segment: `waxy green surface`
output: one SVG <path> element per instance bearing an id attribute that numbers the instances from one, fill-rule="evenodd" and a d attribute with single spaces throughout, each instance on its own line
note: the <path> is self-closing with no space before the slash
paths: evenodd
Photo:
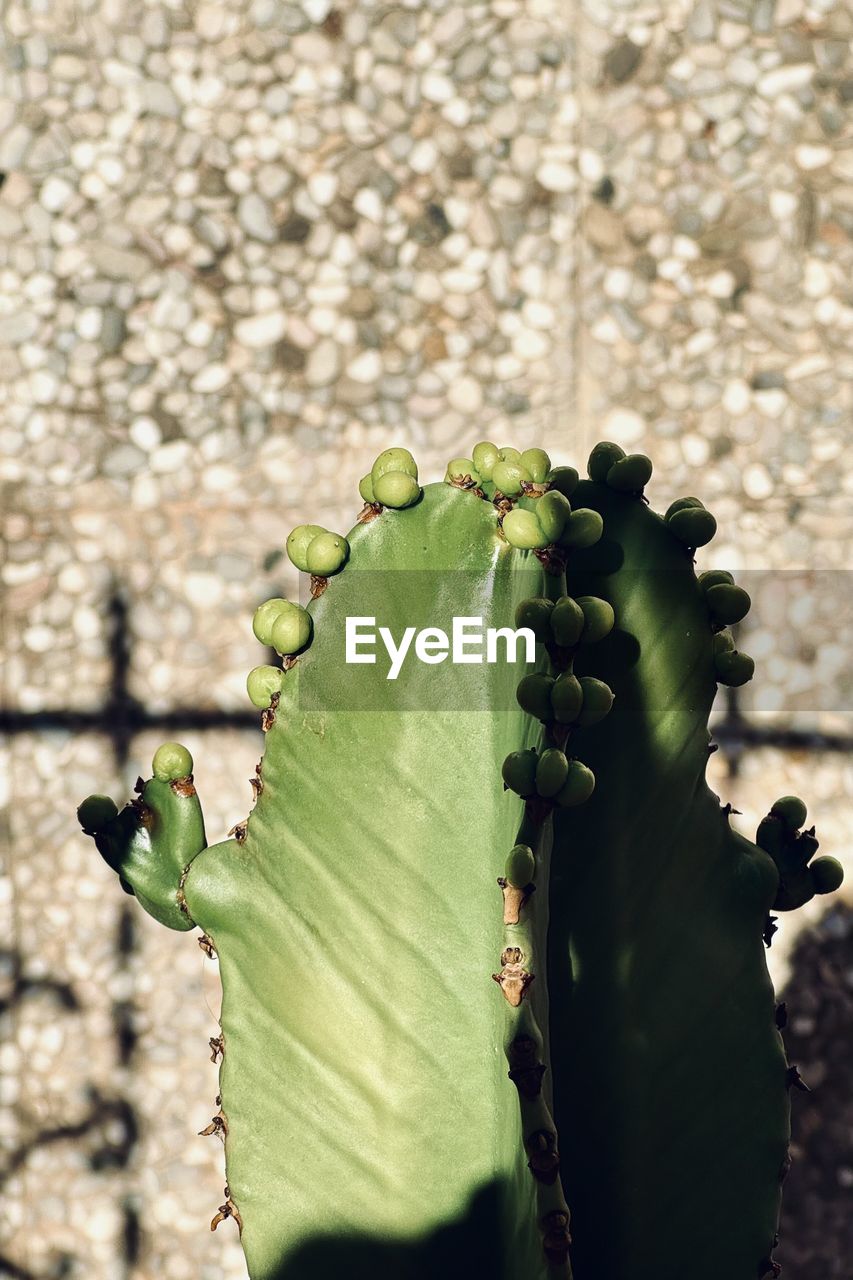
<path id="1" fill-rule="evenodd" d="M 314 642 L 286 679 L 274 726 L 266 736 L 262 793 L 250 817 L 246 840 L 208 848 L 192 865 L 184 889 L 191 916 L 216 943 L 223 982 L 221 1095 L 227 1122 L 227 1180 L 243 1221 L 242 1240 L 253 1280 L 277 1276 L 302 1241 L 348 1233 L 413 1242 L 466 1216 L 477 1193 L 497 1191 L 489 1221 L 462 1233 L 455 1260 L 493 1257 L 488 1274 L 526 1280 L 547 1276 L 534 1209 L 534 1187 L 521 1143 L 518 1099 L 504 1058 L 504 1002 L 489 975 L 499 967 L 503 935 L 501 894 L 496 883 L 515 840 L 522 802 L 501 790 L 500 765 L 508 751 L 538 739 L 539 727 L 515 705 L 514 687 L 527 667 L 501 664 L 472 668 L 487 685 L 482 702 L 505 705 L 506 711 L 368 712 L 301 710 L 313 685 L 341 703 L 346 691 L 330 683 L 349 680 L 360 668 L 330 669 L 323 650 L 346 616 L 363 610 L 359 571 L 387 571 L 389 596 L 383 620 L 398 627 L 411 616 L 410 593 L 421 579 L 391 570 L 474 570 L 479 596 L 467 609 L 492 625 L 511 625 L 517 601 L 540 589 L 544 572 L 499 539 L 495 509 L 472 494 L 437 484 L 411 510 L 387 512 L 350 533 L 350 562 L 313 605 Z M 427 1249 L 414 1249 L 411 1274 L 425 1280 L 436 1275 Z M 317 1262 L 293 1275 L 347 1275 L 343 1260 L 326 1270 Z M 437 669 L 413 664 L 411 679 L 434 683 Z M 444 666 L 441 678 L 453 680 L 454 667 Z"/>

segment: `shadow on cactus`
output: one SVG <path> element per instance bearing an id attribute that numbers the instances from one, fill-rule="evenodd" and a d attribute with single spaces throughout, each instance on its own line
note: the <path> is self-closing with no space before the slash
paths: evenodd
<path id="1" fill-rule="evenodd" d="M 779 1272 L 773 1254 L 788 1151 L 790 1089 L 803 1083 L 783 1051 L 764 954 L 778 912 L 839 887 L 840 864 L 822 856 L 798 798 L 776 800 L 752 843 L 730 827 L 730 809 L 707 787 L 708 717 L 718 683 L 743 685 L 754 671 L 727 628 L 744 618 L 750 599 L 723 570 L 695 575 L 693 553 L 714 536 L 715 518 L 692 496 L 655 515 L 644 496 L 652 463 L 606 442 L 592 450 L 586 481 L 536 448 L 522 452 L 485 442 L 448 465 L 444 482 L 423 487 L 407 449 L 386 449 L 358 486 L 365 505 L 348 537 L 309 523 L 287 538 L 289 559 L 310 577 L 310 605 L 273 598 L 255 612 L 254 635 L 283 659 L 252 670 L 247 687 L 267 735 L 251 814 L 228 841 L 207 848 L 188 752 L 168 743 L 155 754 L 152 778 L 121 814 L 105 796 L 83 801 L 79 820 L 128 891 L 164 925 L 204 931 L 199 943 L 220 961 L 223 995 L 220 1033 L 210 1043 L 220 1067 L 221 1108 L 206 1131 L 224 1138 L 228 1187 L 212 1226 L 231 1218 L 240 1232 L 252 1280 L 314 1280 L 379 1272 L 420 1280 L 473 1273 L 503 1280 L 723 1280 L 752 1280 Z M 351 709 L 346 700 L 376 668 L 343 664 L 334 645 L 348 618 L 364 614 L 368 583 L 381 580 L 394 620 L 451 607 L 523 642 L 477 668 L 452 666 L 436 633 L 418 639 L 407 710 Z"/>

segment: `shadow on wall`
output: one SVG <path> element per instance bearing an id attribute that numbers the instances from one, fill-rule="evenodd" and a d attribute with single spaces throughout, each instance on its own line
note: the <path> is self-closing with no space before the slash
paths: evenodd
<path id="1" fill-rule="evenodd" d="M 312 1240 L 304 1244 L 281 1265 L 268 1280 L 338 1280 L 345 1275 L 348 1280 L 467 1280 L 473 1275 L 480 1275 L 491 1280 L 510 1280 L 503 1259 L 503 1230 L 501 1226 L 506 1189 L 501 1182 L 495 1181 L 482 1188 L 472 1199 L 468 1212 L 461 1218 L 416 1241 L 387 1241 L 354 1235 Z"/>
<path id="2" fill-rule="evenodd" d="M 784 994 L 789 1022 L 783 1032 L 790 1062 L 797 1063 L 811 1093 L 796 1093 L 792 1099 L 792 1168 L 786 1180 L 778 1256 L 783 1265 L 785 1280 L 848 1280 L 853 1273 L 853 1031 L 853 907 L 841 903 L 826 914 L 815 929 L 804 934 L 792 957 L 792 977 Z"/>

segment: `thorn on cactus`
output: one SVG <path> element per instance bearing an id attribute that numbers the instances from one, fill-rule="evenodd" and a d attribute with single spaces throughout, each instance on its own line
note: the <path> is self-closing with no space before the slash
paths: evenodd
<path id="1" fill-rule="evenodd" d="M 541 1046 L 533 1036 L 523 1033 L 514 1038 L 509 1047 L 507 1054 L 510 1069 L 507 1075 L 523 1098 L 530 1101 L 540 1096 L 543 1078 L 546 1068 L 540 1058 Z"/>
<path id="2" fill-rule="evenodd" d="M 500 986 L 507 1003 L 515 1009 L 520 1006 L 529 987 L 534 980 L 534 976 L 523 968 L 524 958 L 523 953 L 519 947 L 506 947 L 502 953 L 501 958 L 502 967 L 499 973 L 493 973 L 492 978 Z"/>
<path id="3" fill-rule="evenodd" d="M 212 939 L 206 934 L 202 934 L 198 939 L 198 944 L 207 957 L 211 959 L 216 958 L 217 954 L 215 946 Z"/>
<path id="4" fill-rule="evenodd" d="M 535 885 L 529 883 L 524 886 L 516 886 L 510 883 L 506 877 L 498 877 L 497 882 L 502 891 L 504 905 L 503 920 L 504 925 L 517 925 L 520 920 L 521 912 L 535 889 Z"/>
<path id="5" fill-rule="evenodd" d="M 786 1075 L 786 1083 L 788 1088 L 795 1088 L 803 1092 L 811 1092 L 810 1088 L 803 1079 L 796 1065 L 790 1065 L 787 1070 Z"/>
<path id="6" fill-rule="evenodd" d="M 218 1210 L 211 1222 L 210 1227 L 211 1232 L 215 1231 L 220 1223 L 229 1218 L 233 1218 L 238 1228 L 238 1232 L 242 1234 L 243 1225 L 241 1217 L 236 1205 L 232 1200 L 230 1191 L 227 1185 L 224 1190 L 225 1199 L 225 1203 L 219 1206 Z"/>
<path id="7" fill-rule="evenodd" d="M 211 1050 L 210 1062 L 216 1063 L 219 1057 L 224 1055 L 224 1037 L 222 1035 L 209 1038 L 209 1046 Z"/>
<path id="8" fill-rule="evenodd" d="M 524 1141 L 525 1149 L 529 1156 L 528 1167 L 535 1178 L 546 1185 L 552 1185 L 556 1182 L 559 1172 L 560 1164 L 556 1132 L 541 1129 L 529 1135 Z"/>

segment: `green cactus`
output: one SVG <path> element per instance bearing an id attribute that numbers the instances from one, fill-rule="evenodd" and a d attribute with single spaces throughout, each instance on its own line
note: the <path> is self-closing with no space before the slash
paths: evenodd
<path id="1" fill-rule="evenodd" d="M 801 800 L 783 796 L 762 822 L 755 845 L 736 832 L 705 778 L 709 714 L 718 679 L 740 684 L 752 674 L 723 625 L 741 619 L 750 601 L 722 572 L 696 577 L 691 551 L 711 536 L 713 517 L 692 497 L 656 516 L 643 497 L 652 464 L 607 442 L 595 447 L 585 482 L 543 454 L 484 443 L 449 464 L 444 483 L 420 487 L 415 461 L 405 449 L 385 450 L 359 487 L 366 506 L 348 539 L 304 524 L 287 541 L 293 563 L 335 574 L 305 609 L 277 598 L 255 612 L 254 634 L 285 656 L 281 667 L 255 667 L 247 685 L 267 736 L 254 809 L 232 839 L 207 848 L 188 752 L 166 743 L 138 797 L 121 812 L 103 795 L 83 801 L 79 821 L 125 886 L 155 918 L 176 929 L 202 928 L 201 945 L 219 958 L 223 988 L 219 1114 L 208 1131 L 224 1136 L 228 1187 L 212 1225 L 235 1218 L 253 1280 L 325 1280 L 386 1270 L 395 1277 L 484 1276 L 496 1280 L 752 1280 L 770 1273 L 788 1143 L 789 1089 L 800 1077 L 784 1056 L 764 954 L 772 916 L 840 885 L 839 863 L 820 857 Z M 375 669 L 343 666 L 336 643 L 345 619 L 364 613 L 365 585 L 382 573 L 389 618 L 404 624 L 414 606 L 437 608 L 461 577 L 463 613 L 532 632 L 537 655 L 483 665 L 475 678 L 481 706 L 430 703 L 436 679 L 453 689 L 454 670 L 414 664 L 409 710 L 351 709 L 346 700 Z"/>

